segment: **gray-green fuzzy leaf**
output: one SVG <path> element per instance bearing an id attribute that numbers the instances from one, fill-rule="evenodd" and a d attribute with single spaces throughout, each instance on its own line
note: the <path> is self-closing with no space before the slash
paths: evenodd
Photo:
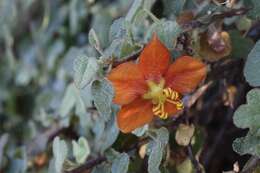
<path id="1" fill-rule="evenodd" d="M 94 168 L 91 172 L 92 173 L 110 173 L 111 171 L 111 165 L 107 163 L 104 163 L 100 164 L 95 167 Z"/>
<path id="2" fill-rule="evenodd" d="M 249 128 L 249 131 L 246 137 L 236 139 L 233 144 L 233 149 L 240 154 L 250 154 L 260 156 L 260 138 L 259 134 L 260 122 L 260 90 L 258 89 L 254 89 L 250 91 L 249 91 L 247 95 L 247 104 L 241 105 L 236 111 L 234 115 L 233 120 L 235 125 L 241 128 Z"/>
<path id="3" fill-rule="evenodd" d="M 127 32 L 129 25 L 130 27 L 130 23 L 126 21 L 124 17 L 122 17 L 114 21 L 110 28 L 109 35 L 111 41 L 115 40 L 116 39 L 122 39 L 126 36 L 128 31 Z"/>
<path id="4" fill-rule="evenodd" d="M 111 171 L 112 169 L 112 173 L 127 173 L 128 169 L 129 161 L 129 156 L 125 153 L 120 154 L 113 162 L 112 167 Z"/>
<path id="5" fill-rule="evenodd" d="M 254 42 L 249 38 L 243 37 L 239 31 L 235 30 L 229 32 L 230 34 L 232 44 L 232 48 L 231 57 L 238 58 L 246 58 L 250 52 L 254 45 Z"/>
<path id="6" fill-rule="evenodd" d="M 233 149 L 238 153 L 241 155 L 248 154 L 255 155 L 259 157 L 260 155 L 260 136 L 256 136 L 256 134 L 252 134 L 250 131 L 246 137 L 238 138 L 233 142 Z"/>
<path id="7" fill-rule="evenodd" d="M 159 167 L 163 157 L 164 149 L 167 144 L 169 140 L 169 133 L 167 129 L 163 127 L 164 128 L 161 128 L 155 132 L 156 134 L 156 138 L 154 142 L 153 140 L 151 152 L 148 159 L 148 172 L 151 173 L 160 173 Z"/>
<path id="8" fill-rule="evenodd" d="M 126 16 L 126 21 L 128 21 L 132 22 L 135 16 L 140 9 L 142 9 L 143 4 L 143 0 L 135 0 L 132 5 Z"/>
<path id="9" fill-rule="evenodd" d="M 165 0 L 161 1 L 163 2 L 165 9 L 165 13 L 168 14 L 175 14 L 173 15 L 178 16 L 183 10 L 183 8 L 185 4 L 186 0 Z"/>
<path id="10" fill-rule="evenodd" d="M 109 118 L 111 113 L 111 109 L 112 101 L 114 94 L 113 88 L 112 86 L 107 80 L 103 79 L 104 80 L 97 80 L 92 83 L 91 91 L 93 96 L 94 102 L 95 105 L 100 115 L 107 121 Z"/>
<path id="11" fill-rule="evenodd" d="M 73 68 L 74 70 L 74 80 L 77 87 L 81 89 L 83 88 L 91 82 L 96 76 L 97 72 L 99 68 L 99 66 L 97 61 L 95 58 L 83 56 L 79 56 L 74 62 Z"/>
<path id="12" fill-rule="evenodd" d="M 55 169 L 57 173 L 63 172 L 62 171 L 63 164 L 66 158 L 68 153 L 68 149 L 66 144 L 64 140 L 60 140 L 60 138 L 59 137 L 55 137 L 53 144 L 53 151 L 54 159 Z"/>
<path id="13" fill-rule="evenodd" d="M 260 17 L 260 5 L 259 0 L 245 0 L 245 3 L 249 3 L 249 5 L 252 9 L 249 10 L 248 15 L 250 17 L 253 19 L 259 19 Z"/>
<path id="14" fill-rule="evenodd" d="M 180 27 L 176 21 L 167 21 L 161 20 L 160 22 L 156 23 L 152 26 L 150 31 L 148 33 L 148 37 L 151 37 L 152 33 L 156 32 L 161 41 L 170 49 L 174 48 L 175 46 L 176 40 L 179 35 L 181 32 L 182 31 Z"/>
<path id="15" fill-rule="evenodd" d="M 245 65 L 244 72 L 245 77 L 247 81 L 250 85 L 255 87 L 260 86 L 260 52 L 260 41 L 258 41 L 255 45 L 254 47 L 249 54 Z"/>
<path id="16" fill-rule="evenodd" d="M 94 29 L 92 29 L 89 31 L 88 38 L 90 45 L 96 48 L 100 48 L 100 42 L 96 33 Z"/>
<path id="17" fill-rule="evenodd" d="M 134 134 L 139 137 L 143 136 L 148 129 L 148 125 L 147 124 L 142 127 L 138 128 L 131 132 Z"/>
<path id="18" fill-rule="evenodd" d="M 66 88 L 65 94 L 63 98 L 59 109 L 59 113 L 61 117 L 66 117 L 70 112 L 74 106 L 76 102 L 75 93 L 75 88 L 74 84 L 70 84 L 69 86 L 68 84 L 67 90 Z"/>
<path id="19" fill-rule="evenodd" d="M 90 153 L 90 149 L 87 141 L 84 137 L 80 137 L 78 141 L 76 142 L 77 141 L 72 141 L 73 147 L 73 154 L 76 159 L 77 163 L 81 164 L 85 162 L 86 159 Z"/>
<path id="20" fill-rule="evenodd" d="M 113 106 L 112 108 L 112 112 L 110 116 L 109 115 L 109 119 L 106 123 L 105 121 L 104 127 L 101 127 L 101 133 L 100 133 L 96 135 L 95 144 L 96 142 L 95 149 L 98 151 L 102 153 L 103 152 L 113 144 L 117 138 L 119 133 L 119 130 L 117 126 L 116 118 L 116 114 L 118 110 L 117 107 Z M 99 121 L 95 123 L 102 126 L 100 122 L 103 120 L 99 120 Z"/>
<path id="21" fill-rule="evenodd" d="M 240 106 L 235 112 L 233 119 L 236 126 L 242 128 L 249 128 L 252 130 L 258 128 L 260 128 L 260 90 L 258 89 L 254 89 L 250 91 L 249 91 L 247 95 L 247 104 L 243 105 Z"/>

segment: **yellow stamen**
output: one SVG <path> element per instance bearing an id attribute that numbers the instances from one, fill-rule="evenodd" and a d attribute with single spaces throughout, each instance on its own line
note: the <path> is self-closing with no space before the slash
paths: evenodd
<path id="1" fill-rule="evenodd" d="M 165 111 L 164 105 L 166 101 L 167 102 L 168 102 L 175 105 L 177 110 L 182 110 L 184 107 L 184 105 L 182 101 L 181 102 L 180 94 L 176 91 L 175 91 L 170 88 L 164 88 L 165 81 L 163 80 L 161 80 L 158 85 L 152 81 L 148 81 L 147 83 L 149 88 L 149 91 L 145 94 L 143 96 L 144 99 L 151 99 L 154 105 L 152 110 L 154 114 L 162 119 L 167 119 L 169 113 Z"/>
<path id="2" fill-rule="evenodd" d="M 179 100 L 180 101 L 175 101 L 168 99 L 167 100 L 168 102 L 176 105 L 177 110 L 182 110 L 184 107 L 183 102 Z"/>
<path id="3" fill-rule="evenodd" d="M 162 83 L 165 84 L 163 83 L 165 82 L 160 82 L 159 86 L 153 83 L 149 83 L 150 90 L 150 94 L 149 92 L 145 95 L 144 96 L 145 99 L 152 99 L 153 103 L 154 103 L 153 110 L 154 115 L 155 115 L 162 119 L 167 119 L 169 114 L 169 113 L 164 110 L 164 106 L 165 102 L 168 102 L 175 105 L 177 110 L 182 110 L 184 107 L 183 103 L 181 100 L 179 93 L 169 88 L 162 89 L 163 87 Z M 155 93 L 152 93 L 153 92 Z"/>

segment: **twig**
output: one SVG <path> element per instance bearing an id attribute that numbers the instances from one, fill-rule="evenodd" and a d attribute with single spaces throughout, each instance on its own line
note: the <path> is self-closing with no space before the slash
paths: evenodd
<path id="1" fill-rule="evenodd" d="M 137 59 L 144 47 L 144 45 L 142 45 L 139 50 L 136 51 L 130 55 L 121 59 L 124 59 L 120 61 L 116 61 L 112 62 L 112 66 L 115 67 L 121 64 L 129 61 L 133 61 Z M 110 61 L 109 63 L 111 63 Z"/>
<path id="2" fill-rule="evenodd" d="M 66 171 L 65 173 L 80 173 L 84 172 L 84 171 L 92 168 L 97 165 L 102 163 L 103 162 L 107 160 L 107 158 L 103 156 L 102 156 L 98 157 L 98 158 L 87 161 L 86 163 L 77 168 L 70 171 Z"/>
<path id="3" fill-rule="evenodd" d="M 190 143 L 187 147 L 189 157 L 196 170 L 196 173 L 202 173 L 202 172 L 199 161 L 197 160 L 193 154 L 191 145 Z"/>
<path id="4" fill-rule="evenodd" d="M 63 127 L 59 126 L 58 124 L 54 124 L 48 129 L 41 134 L 37 136 L 30 141 L 26 144 L 26 148 L 27 154 L 30 158 L 33 157 L 38 154 L 42 152 L 46 149 L 47 143 L 49 142 L 63 130 Z"/>
<path id="5" fill-rule="evenodd" d="M 256 167 L 260 165 L 260 158 L 256 156 L 252 156 L 248 161 L 240 173 L 249 173 L 253 172 L 256 168 Z"/>
<path id="6" fill-rule="evenodd" d="M 251 8 L 247 8 L 243 7 L 244 8 L 235 9 L 228 11 L 226 11 L 221 13 L 213 14 L 210 21 L 208 23 L 204 23 L 200 21 L 196 20 L 193 20 L 187 23 L 186 23 L 182 26 L 184 30 L 185 32 L 186 30 L 186 32 L 191 30 L 202 26 L 202 25 L 206 25 L 210 24 L 214 22 L 218 19 L 221 19 L 229 17 L 238 16 L 246 14 Z"/>
<path id="7" fill-rule="evenodd" d="M 186 109 L 188 109 L 192 107 L 196 102 L 208 89 L 212 84 L 213 82 L 211 81 L 205 84 L 199 88 L 198 89 L 197 91 L 190 96 L 188 100 L 186 105 L 185 106 Z"/>
<path id="8" fill-rule="evenodd" d="M 243 7 L 244 8 L 235 9 L 228 11 L 226 11 L 222 13 L 218 14 L 214 14 L 212 18 L 212 19 L 216 20 L 214 19 L 219 19 L 229 17 L 238 16 L 246 14 L 251 8 L 247 8 Z"/>

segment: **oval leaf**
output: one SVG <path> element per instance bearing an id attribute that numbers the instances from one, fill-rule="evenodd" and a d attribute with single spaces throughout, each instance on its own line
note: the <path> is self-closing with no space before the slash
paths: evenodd
<path id="1" fill-rule="evenodd" d="M 260 41 L 258 41 L 255 45 L 254 47 L 249 54 L 245 65 L 244 72 L 245 77 L 247 81 L 250 85 L 255 87 L 260 86 L 260 52 Z"/>
<path id="2" fill-rule="evenodd" d="M 72 140 L 73 148 L 73 154 L 76 159 L 77 163 L 81 164 L 85 162 L 86 159 L 90 153 L 90 149 L 87 141 L 84 137 L 80 137 L 78 141 L 79 142 L 73 141 Z"/>
<path id="3" fill-rule="evenodd" d="M 81 56 L 79 56 L 74 62 L 73 68 L 74 70 L 74 80 L 77 87 L 81 89 L 85 87 L 87 85 L 96 77 L 96 73 L 97 73 L 99 67 L 96 59 L 91 57 Z"/>

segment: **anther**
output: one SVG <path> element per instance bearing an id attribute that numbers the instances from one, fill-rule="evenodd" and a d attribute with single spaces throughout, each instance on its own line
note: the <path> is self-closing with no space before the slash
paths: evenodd
<path id="1" fill-rule="evenodd" d="M 165 96 L 165 100 L 160 102 L 156 104 L 154 104 L 154 106 L 152 110 L 154 114 L 155 115 L 162 119 L 167 119 L 168 117 L 168 112 L 165 112 L 164 107 L 165 101 L 175 105 L 177 110 L 182 110 L 184 107 L 184 105 L 180 98 L 180 97 L 179 93 L 175 91 L 170 88 L 166 88 L 164 89 L 163 90 L 163 95 Z"/>
<path id="2" fill-rule="evenodd" d="M 179 93 L 175 91 L 170 88 L 167 88 L 163 90 L 163 93 L 166 97 L 171 99 L 172 100 L 178 100 L 179 98 Z"/>

